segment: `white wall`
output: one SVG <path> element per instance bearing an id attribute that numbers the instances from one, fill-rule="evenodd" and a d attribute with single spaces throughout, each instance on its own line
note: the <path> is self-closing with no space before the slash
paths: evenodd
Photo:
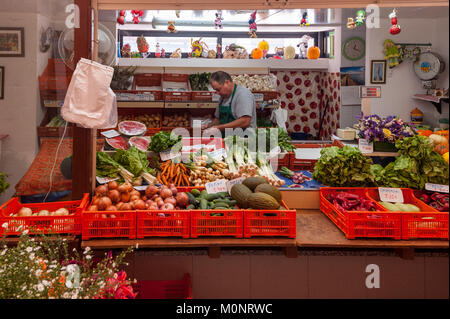
<path id="1" fill-rule="evenodd" d="M 392 35 L 388 32 L 391 25 L 387 15 L 381 17 L 381 27 L 378 29 L 367 29 L 366 38 L 366 85 L 370 85 L 370 61 L 384 59 L 383 50 L 383 41 L 388 38 L 400 43 L 432 43 L 433 52 L 438 53 L 444 60 L 447 68 L 446 72 L 442 74 L 437 86 L 448 88 L 449 44 L 449 26 L 448 7 L 439 10 L 445 10 L 446 14 L 436 12 L 435 18 L 429 15 L 425 18 L 421 18 L 421 14 L 413 15 L 402 15 L 402 9 L 399 10 L 398 22 L 401 27 L 401 33 L 397 35 Z M 434 126 L 438 125 L 437 121 L 442 116 L 448 117 L 448 104 L 443 103 L 443 115 L 439 114 L 431 103 L 412 99 L 413 94 L 425 93 L 425 89 L 422 89 L 421 82 L 415 75 L 411 61 L 407 60 L 390 71 L 388 67 L 386 84 L 381 86 L 382 99 L 371 99 L 371 113 L 375 113 L 381 116 L 393 115 L 397 115 L 406 121 L 410 121 L 410 112 L 417 106 L 424 114 L 424 124 L 428 124 Z M 409 13 L 405 9 L 403 12 Z"/>

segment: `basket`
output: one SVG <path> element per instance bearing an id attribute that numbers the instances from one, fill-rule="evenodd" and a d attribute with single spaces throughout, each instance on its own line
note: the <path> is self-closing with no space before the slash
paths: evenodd
<path id="1" fill-rule="evenodd" d="M 348 239 L 363 238 L 390 238 L 399 240 L 402 239 L 402 215 L 397 212 L 389 212 L 377 202 L 372 200 L 379 211 L 349 211 L 341 212 L 327 199 L 329 194 L 333 192 L 338 192 L 343 191 L 365 197 L 370 199 L 365 188 L 347 188 L 325 187 L 320 189 L 319 193 L 320 199 L 320 209 L 345 235 Z"/>
<path id="2" fill-rule="evenodd" d="M 19 236 L 23 230 L 28 229 L 30 234 L 36 234 L 40 232 L 46 233 L 65 234 L 77 235 L 81 234 L 81 216 L 82 212 L 87 206 L 89 202 L 89 194 L 84 194 L 82 200 L 40 203 L 21 204 L 17 197 L 13 197 L 0 207 L 0 225 L 7 223 L 7 228 L 0 228 L 0 233 L 9 236 Z M 10 215 L 19 211 L 23 207 L 28 207 L 34 212 L 38 212 L 42 210 L 54 211 L 60 208 L 65 208 L 73 215 L 65 216 L 41 216 L 19 217 L 10 217 Z"/>
<path id="3" fill-rule="evenodd" d="M 148 280 L 144 281 L 139 280 L 136 284 L 133 284 L 133 288 L 138 294 L 135 299 L 192 299 L 192 284 L 190 275 L 186 272 L 182 280 L 164 280 L 152 281 Z"/>
<path id="4" fill-rule="evenodd" d="M 52 127 L 48 127 L 44 125 L 48 124 L 51 119 L 50 117 L 49 119 L 48 112 L 45 117 L 43 119 L 40 125 L 40 126 L 37 127 L 37 131 L 38 137 L 60 137 L 63 135 L 64 131 L 64 126 Z M 69 137 L 73 136 L 73 129 L 74 125 L 72 123 L 68 123 L 67 129 L 64 137 Z"/>
<path id="5" fill-rule="evenodd" d="M 243 210 L 221 210 L 216 209 L 212 210 L 191 210 L 191 238 L 195 238 L 205 236 L 230 236 L 238 238 L 243 238 Z"/>
<path id="6" fill-rule="evenodd" d="M 136 211 L 85 211 L 81 214 L 82 232 L 82 239 L 86 240 L 94 238 L 121 238 L 136 239 Z"/>
<path id="7" fill-rule="evenodd" d="M 185 102 L 191 100 L 191 93 L 189 90 L 190 86 L 188 77 L 190 76 L 187 74 L 176 74 L 164 73 L 162 78 L 163 96 L 164 101 Z M 183 92 L 177 91 L 169 91 L 166 89 L 170 88 L 170 82 L 178 84 L 175 86 L 181 86 L 187 90 Z"/>
<path id="8" fill-rule="evenodd" d="M 212 97 L 214 92 L 210 91 L 192 91 L 191 94 L 191 100 L 194 101 L 208 101 L 208 102 L 212 101 Z"/>
<path id="9" fill-rule="evenodd" d="M 166 211 L 158 210 L 153 211 L 143 210 L 138 210 L 136 213 L 137 224 L 136 228 L 137 232 L 137 238 L 141 239 L 147 237 L 178 237 L 189 238 L 190 232 L 190 210 L 164 210 Z"/>
<path id="10" fill-rule="evenodd" d="M 440 212 L 417 198 L 411 189 L 401 188 L 404 199 L 404 203 L 412 204 L 420 208 L 422 212 L 401 212 L 402 218 L 402 239 L 407 240 L 415 238 L 426 238 L 449 239 L 449 212 Z M 377 188 L 371 188 L 366 190 L 370 198 L 379 201 L 379 194 Z"/>
<path id="11" fill-rule="evenodd" d="M 296 157 L 295 152 L 291 152 L 290 155 L 290 160 L 289 169 L 296 171 L 301 170 L 306 170 L 310 171 L 314 170 L 314 167 L 318 160 L 316 159 L 296 159 Z M 297 148 L 320 148 L 336 146 L 341 148 L 343 147 L 342 143 L 334 139 L 333 143 L 321 144 L 310 144 L 306 143 L 302 144 L 292 144 Z"/>
<path id="12" fill-rule="evenodd" d="M 286 204 L 282 201 L 282 206 L 287 210 L 244 210 L 244 237 L 249 238 L 259 236 L 266 236 L 270 237 L 275 236 L 279 236 L 292 238 L 296 238 L 296 210 L 289 210 Z"/>
<path id="13" fill-rule="evenodd" d="M 162 100 L 162 74 L 158 73 L 138 73 L 140 74 L 135 74 L 133 78 L 132 91 L 118 91 L 121 100 L 144 101 L 149 101 Z M 146 89 L 151 87 L 156 89 Z"/>

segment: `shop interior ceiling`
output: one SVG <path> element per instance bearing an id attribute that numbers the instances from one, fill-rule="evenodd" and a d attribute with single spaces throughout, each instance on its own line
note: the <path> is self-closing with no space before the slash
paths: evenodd
<path id="1" fill-rule="evenodd" d="M 92 0 L 93 7 L 99 10 L 114 10 L 127 9 L 132 10 L 138 8 L 142 10 L 215 10 L 219 9 L 228 10 L 280 9 L 284 8 L 288 9 L 307 8 L 350 8 L 365 7 L 370 4 L 376 4 L 381 7 L 398 7 L 429 6 L 449 6 L 448 0 L 433 0 L 429 1 L 415 0 L 248 0 L 244 1 L 240 0 L 229 0 L 225 1 L 221 0 L 133 0 L 129 1 L 121 0 Z"/>

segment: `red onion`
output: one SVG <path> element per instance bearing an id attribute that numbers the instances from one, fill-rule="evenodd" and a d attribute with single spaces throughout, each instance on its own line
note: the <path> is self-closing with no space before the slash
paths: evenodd
<path id="1" fill-rule="evenodd" d="M 175 206 L 177 204 L 177 200 L 173 197 L 169 197 L 164 200 L 165 205 L 166 203 L 170 203 Z"/>
<path id="2" fill-rule="evenodd" d="M 160 196 L 163 198 L 161 199 L 165 199 L 172 196 L 172 191 L 168 188 L 163 188 L 165 189 L 161 189 L 160 194 Z"/>

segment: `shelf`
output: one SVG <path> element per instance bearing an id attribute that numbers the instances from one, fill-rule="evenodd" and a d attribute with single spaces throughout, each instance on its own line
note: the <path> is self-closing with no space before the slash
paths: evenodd
<path id="1" fill-rule="evenodd" d="M 117 103 L 117 107 L 122 108 L 164 108 L 164 101 L 118 101 Z"/>
<path id="2" fill-rule="evenodd" d="M 118 66 L 158 67 L 173 68 L 209 68 L 216 69 L 239 68 L 244 69 L 267 68 L 275 70 L 289 69 L 290 70 L 300 69 L 311 70 L 327 70 L 329 66 L 329 62 L 328 59 L 319 59 L 315 60 L 301 59 L 284 60 L 266 59 L 260 59 L 256 60 L 250 59 L 217 59 L 195 58 L 178 59 L 162 58 L 117 58 Z"/>
<path id="3" fill-rule="evenodd" d="M 415 99 L 431 102 L 436 108 L 439 113 L 442 114 L 441 102 L 444 102 L 449 103 L 449 97 L 447 96 L 435 96 L 423 94 L 416 94 L 412 97 Z"/>
<path id="4" fill-rule="evenodd" d="M 60 108 L 64 104 L 64 100 L 44 100 L 43 105 L 45 106 L 43 107 L 54 108 Z"/>

